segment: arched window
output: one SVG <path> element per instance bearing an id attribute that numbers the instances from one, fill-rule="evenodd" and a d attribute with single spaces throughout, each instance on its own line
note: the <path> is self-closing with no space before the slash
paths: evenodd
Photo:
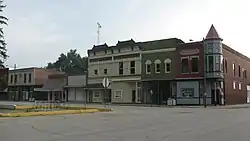
<path id="1" fill-rule="evenodd" d="M 151 66 L 152 62 L 149 60 L 148 59 L 145 63 L 146 70 L 145 68 L 146 72 L 146 74 L 150 74 L 151 72 Z"/>
<path id="2" fill-rule="evenodd" d="M 170 73 L 171 71 L 171 59 L 166 59 L 164 60 L 165 68 L 165 73 Z"/>
<path id="3" fill-rule="evenodd" d="M 157 60 L 155 60 L 154 64 L 155 62 L 155 73 L 160 73 L 161 71 L 161 62 L 158 58 Z"/>

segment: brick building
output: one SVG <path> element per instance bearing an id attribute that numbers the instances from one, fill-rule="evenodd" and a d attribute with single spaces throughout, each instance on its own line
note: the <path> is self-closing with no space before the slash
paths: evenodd
<path id="1" fill-rule="evenodd" d="M 136 42 L 132 39 L 127 41 L 119 42 L 114 46 L 103 45 L 95 46 L 90 50 L 88 50 L 89 59 L 88 78 L 88 83 L 89 91 L 89 95 L 97 98 L 96 102 L 102 102 L 104 96 L 103 89 L 101 82 L 104 77 L 108 77 L 111 82 L 109 90 L 110 103 L 145 103 L 164 104 L 170 99 L 174 100 L 177 105 L 185 105 L 190 104 L 194 105 L 213 104 L 238 104 L 250 102 L 250 79 L 248 79 L 250 67 L 250 59 L 242 54 L 222 43 L 222 39 L 217 32 L 213 24 L 207 33 L 206 38 L 201 41 L 186 43 L 177 38 L 164 39 L 142 42 Z"/>

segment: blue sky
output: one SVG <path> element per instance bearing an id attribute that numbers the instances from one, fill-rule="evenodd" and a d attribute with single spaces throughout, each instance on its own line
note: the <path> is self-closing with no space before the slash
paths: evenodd
<path id="1" fill-rule="evenodd" d="M 250 2 L 247 0 L 239 0 L 235 1 L 227 0 L 69 0 L 5 0 L 6 7 L 4 14 L 10 19 L 9 24 L 5 29 L 5 37 L 8 44 L 8 51 L 9 57 L 6 63 L 11 66 L 16 63 L 18 67 L 41 66 L 45 66 L 48 62 L 55 61 L 61 52 L 66 52 L 70 49 L 77 49 L 82 56 L 86 56 L 86 50 L 91 48 L 97 41 L 97 21 L 102 25 L 100 37 L 100 43 L 106 42 L 110 45 L 116 44 L 118 40 L 126 40 L 132 38 L 137 41 L 142 41 L 176 37 L 186 41 L 190 39 L 197 40 L 201 40 L 206 34 L 213 23 L 220 36 L 224 39 L 224 43 L 241 52 L 250 56 L 247 43 L 250 30 L 250 22 L 248 13 L 250 13 Z"/>

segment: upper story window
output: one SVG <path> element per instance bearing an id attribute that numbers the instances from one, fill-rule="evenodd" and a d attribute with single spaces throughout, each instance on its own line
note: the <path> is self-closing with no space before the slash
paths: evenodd
<path id="1" fill-rule="evenodd" d="M 215 71 L 221 71 L 221 60 L 220 56 L 216 55 L 215 58 Z"/>
<path id="2" fill-rule="evenodd" d="M 98 70 L 96 68 L 94 71 L 95 76 L 96 75 L 98 75 Z"/>
<path id="3" fill-rule="evenodd" d="M 130 72 L 131 74 L 135 74 L 135 61 L 130 61 Z"/>
<path id="4" fill-rule="evenodd" d="M 14 83 L 17 83 L 17 74 L 15 74 L 14 77 Z"/>
<path id="5" fill-rule="evenodd" d="M 145 63 L 145 68 L 146 66 L 145 71 L 146 69 L 146 74 L 150 74 L 151 72 L 151 68 L 152 62 L 149 60 L 148 59 Z"/>
<path id="6" fill-rule="evenodd" d="M 164 61 L 165 67 L 165 73 L 170 73 L 171 71 L 171 59 L 167 59 Z"/>
<path id="7" fill-rule="evenodd" d="M 224 68 L 225 66 L 224 71 L 226 74 L 227 72 L 227 60 L 225 58 L 224 63 Z"/>
<path id="8" fill-rule="evenodd" d="M 189 71 L 189 57 L 185 57 L 181 58 L 181 73 L 188 73 Z"/>
<path id="9" fill-rule="evenodd" d="M 245 69 L 243 69 L 243 78 L 247 78 L 247 70 Z"/>
<path id="10" fill-rule="evenodd" d="M 156 61 L 155 59 L 155 73 L 160 73 L 161 71 L 161 62 L 158 58 Z"/>
<path id="11" fill-rule="evenodd" d="M 13 83 L 13 75 L 11 73 L 10 78 L 10 83 Z"/>
<path id="12" fill-rule="evenodd" d="M 122 75 L 123 73 L 123 62 L 119 62 L 119 74 Z"/>
<path id="13" fill-rule="evenodd" d="M 213 64 L 214 60 L 214 57 L 212 56 L 208 56 L 208 70 L 209 72 L 213 72 L 214 70 L 214 62 Z"/>
<path id="14" fill-rule="evenodd" d="M 192 56 L 191 59 L 191 72 L 195 73 L 199 72 L 199 57 L 197 56 Z"/>
<path id="15" fill-rule="evenodd" d="M 27 75 L 25 72 L 24 77 L 24 83 L 28 82 L 27 81 L 27 77 L 26 79 Z"/>
<path id="16" fill-rule="evenodd" d="M 29 73 L 29 83 L 31 83 L 31 73 Z"/>
<path id="17" fill-rule="evenodd" d="M 242 66 L 238 65 L 238 76 L 241 77 L 241 67 Z"/>
<path id="18" fill-rule="evenodd" d="M 232 64 L 233 72 L 233 76 L 236 76 L 235 63 Z"/>
<path id="19" fill-rule="evenodd" d="M 104 74 L 107 75 L 108 70 L 106 69 L 104 69 Z"/>

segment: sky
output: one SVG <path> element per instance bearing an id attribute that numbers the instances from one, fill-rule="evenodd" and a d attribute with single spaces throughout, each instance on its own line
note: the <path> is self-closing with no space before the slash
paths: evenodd
<path id="1" fill-rule="evenodd" d="M 244 54 L 250 57 L 250 52 L 247 42 L 249 38 L 250 28 L 250 21 L 249 17 L 250 9 L 250 1 L 246 0 L 239 0 L 235 1 L 231 0 L 69 0 L 5 0 L 4 2 L 7 6 L 4 11 L 3 15 L 9 17 L 8 26 L 4 27 L 5 36 L 9 57 L 5 63 L 10 67 L 16 64 L 18 68 L 25 67 L 39 67 L 46 66 L 48 62 L 55 62 L 61 53 L 65 53 L 71 49 L 76 49 L 83 56 L 87 56 L 87 49 L 91 49 L 97 42 L 97 22 L 101 23 L 100 36 L 100 43 L 106 43 L 109 45 L 114 45 L 119 41 L 128 40 L 132 38 L 136 41 L 145 41 L 175 37 L 187 42 L 191 39 L 195 41 L 200 41 L 206 34 L 213 23 L 224 43 Z"/>

